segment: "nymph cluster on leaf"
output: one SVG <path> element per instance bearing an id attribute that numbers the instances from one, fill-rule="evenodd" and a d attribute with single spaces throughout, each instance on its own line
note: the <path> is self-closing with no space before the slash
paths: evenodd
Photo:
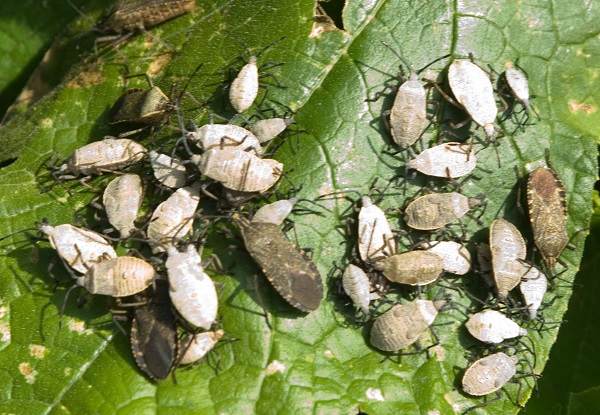
<path id="1" fill-rule="evenodd" d="M 275 107 L 265 107 L 266 95 L 257 103 L 262 78 L 274 75 L 263 70 L 282 65 L 270 62 L 257 66 L 259 56 L 284 38 L 276 40 L 254 56 L 248 51 L 250 59 L 231 81 L 222 87 L 229 90 L 229 121 L 213 113 L 209 123 L 197 126 L 184 109 L 188 98 L 195 106 L 193 117 L 202 118 L 204 106 L 186 91 L 200 65 L 177 94 L 177 83 L 168 96 L 144 73 L 149 87 L 126 90 L 106 113 L 106 121 L 110 128 L 125 130 L 103 138 L 90 137 L 90 143 L 75 150 L 63 163 L 51 167 L 54 185 L 69 186 L 68 192 L 90 190 L 99 194 L 89 205 L 98 208 L 92 224 L 74 225 L 66 223 L 54 226 L 45 221 L 35 228 L 48 240 L 74 281 L 61 310 L 61 325 L 66 302 L 71 289 L 83 286 L 89 293 L 112 297 L 116 303 L 114 320 L 123 331 L 131 321 L 131 345 L 135 359 L 141 370 L 154 380 L 165 380 L 178 366 L 194 363 L 207 354 L 225 334 L 219 314 L 221 284 L 215 283 L 206 270 L 210 265 L 215 273 L 226 273 L 215 254 L 202 258 L 203 249 L 211 249 L 212 235 L 236 231 L 248 252 L 282 298 L 301 316 L 318 308 L 323 297 L 323 286 L 319 271 L 308 255 L 289 240 L 281 226 L 296 205 L 306 199 L 292 197 L 265 204 L 268 197 L 276 193 L 284 175 L 284 165 L 273 158 L 274 149 L 283 142 L 285 131 L 293 122 L 291 110 L 277 101 Z M 171 0 L 154 2 L 118 2 L 96 29 L 102 34 L 114 33 L 120 43 L 132 34 L 191 11 L 195 1 Z M 176 137 L 163 137 L 166 130 L 175 130 Z M 84 187 L 65 182 L 77 178 Z M 278 116 L 277 111 L 284 107 L 287 112 Z M 179 123 L 172 123 L 175 114 Z"/>
<path id="2" fill-rule="evenodd" d="M 417 75 L 424 69 L 415 72 L 402 56 L 392 50 L 401 61 L 400 86 L 386 85 L 385 90 L 366 101 L 375 102 L 390 89 L 398 90 L 391 108 L 383 112 L 382 119 L 393 141 L 386 153 L 401 161 L 399 173 L 383 179 L 389 182 L 383 187 L 372 186 L 368 195 L 360 195 L 361 205 L 357 217 L 348 218 L 346 238 L 357 243 L 350 246 L 348 264 L 340 275 L 343 289 L 358 312 L 354 318 L 343 312 L 347 319 L 370 327 L 370 345 L 388 354 L 412 354 L 413 344 L 420 350 L 419 337 L 432 325 L 439 311 L 460 309 L 458 300 L 453 300 L 447 291 L 456 292 L 472 301 L 480 311 L 471 307 L 466 310 L 466 326 L 472 337 L 488 345 L 480 346 L 479 359 L 464 372 L 463 391 L 468 395 L 481 396 L 497 391 L 518 372 L 516 366 L 523 349 L 531 351 L 535 363 L 535 349 L 524 344 L 520 337 L 527 336 L 527 329 L 539 329 L 545 322 L 540 313 L 548 285 L 558 275 L 555 270 L 559 258 L 568 241 L 565 191 L 558 174 L 547 156 L 547 166 L 531 171 L 527 184 L 527 197 L 533 242 L 528 246 L 515 224 L 500 216 L 489 225 L 489 241 L 480 240 L 486 226 L 480 219 L 484 212 L 487 196 L 507 186 L 505 182 L 498 183 L 485 194 L 469 196 L 467 190 L 482 173 L 494 178 L 493 173 L 478 166 L 479 153 L 492 143 L 501 169 L 500 156 L 503 146 L 499 138 L 505 134 L 498 126 L 498 102 L 504 103 L 509 93 L 525 112 L 535 111 L 530 103 L 527 77 L 513 65 L 509 65 L 496 92 L 487 72 L 471 60 L 454 59 L 447 66 L 445 84 L 433 79 L 424 85 Z M 464 118 L 458 122 L 442 118 L 440 109 L 446 102 L 464 112 Z M 516 108 L 505 106 L 505 113 L 500 122 L 512 121 L 522 130 L 528 125 L 529 117 L 512 116 Z M 333 194 L 348 198 L 357 189 L 340 189 Z M 420 186 L 421 190 L 406 198 L 407 184 Z M 476 130 L 466 135 L 459 133 L 472 120 Z M 472 264 L 470 250 L 476 247 L 479 265 Z M 476 223 L 479 231 L 476 237 L 470 233 L 468 222 Z M 541 266 L 536 266 L 533 244 L 543 259 Z M 410 71 L 410 79 L 404 80 L 402 64 Z M 483 296 L 480 276 L 487 277 Z M 522 296 L 511 293 L 518 285 Z M 446 291 L 443 302 L 439 297 L 440 290 Z M 375 192 L 380 196 L 375 203 L 371 197 Z M 449 124 L 451 128 L 441 132 L 441 127 Z M 435 341 L 426 350 L 439 343 L 434 332 Z M 430 142 L 430 147 L 423 150 L 424 142 Z M 478 128 L 483 130 L 483 137 L 478 137 Z M 427 67 L 450 55 L 432 61 Z"/>

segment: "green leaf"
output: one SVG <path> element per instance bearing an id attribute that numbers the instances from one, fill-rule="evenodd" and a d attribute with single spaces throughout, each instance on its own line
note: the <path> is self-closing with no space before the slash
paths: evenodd
<path id="1" fill-rule="evenodd" d="M 71 51 L 58 59 L 50 53 L 45 57 L 45 64 L 40 64 L 45 53 L 51 45 L 53 51 L 63 40 L 65 25 L 77 15 L 77 11 L 67 2 L 62 0 L 49 0 L 42 2 L 3 2 L 0 6 L 0 48 L 3 58 L 0 64 L 0 114 L 4 115 L 6 109 L 10 106 L 27 83 L 28 95 L 47 92 L 57 85 L 64 73 L 58 67 L 67 68 L 75 62 L 78 54 Z M 83 4 L 82 0 L 71 2 L 77 7 Z M 60 66 L 54 63 L 60 60 Z M 36 74 L 29 79 L 32 73 Z"/>
<path id="2" fill-rule="evenodd" d="M 594 387 L 596 388 L 591 388 L 580 393 L 571 395 L 568 415 L 578 415 L 585 414 L 594 415 L 600 413 L 600 387 Z"/>
<path id="3" fill-rule="evenodd" d="M 398 59 L 380 43 L 385 40 L 417 69 L 449 52 L 461 59 L 471 53 L 482 67 L 489 65 L 500 72 L 510 60 L 527 69 L 540 118 L 520 131 L 509 118 L 499 125 L 508 135 L 498 139 L 499 168 L 494 144 L 485 148 L 476 143 L 481 171 L 461 189 L 467 196 L 489 193 L 481 221 L 465 220 L 469 239 L 484 241 L 492 219 L 502 216 L 519 226 L 528 240 L 532 240 L 526 215 L 517 207 L 518 186 L 513 167 L 523 172 L 543 164 L 546 147 L 566 187 L 570 236 L 589 224 L 592 187 L 597 170 L 598 111 L 572 111 L 569 102 L 596 105 L 600 82 L 591 72 L 597 66 L 597 40 L 585 4 L 573 5 L 568 15 L 533 3 L 491 2 L 455 3 L 382 1 L 347 3 L 343 12 L 345 31 L 313 32 L 313 2 L 198 1 L 198 11 L 161 25 L 150 33 L 176 49 L 174 53 L 154 38 L 138 36 L 116 51 L 93 57 L 93 37 L 83 38 L 80 48 L 90 54 L 67 75 L 63 83 L 26 112 L 0 127 L 1 160 L 18 159 L 0 171 L 0 235 L 31 227 L 45 216 L 54 224 L 72 223 L 77 213 L 95 224 L 89 202 L 97 194 L 74 181 L 40 194 L 40 183 L 48 184 L 50 178 L 44 167 L 55 151 L 64 157 L 83 144 L 123 131 L 105 125 L 106 111 L 127 88 L 145 87 L 143 78 L 130 79 L 126 87 L 121 76 L 125 55 L 133 74 L 151 69 L 154 81 L 167 92 L 174 81 L 187 79 L 201 61 L 204 65 L 188 89 L 201 102 L 212 99 L 209 110 L 201 111 L 186 103 L 183 108 L 185 120 L 206 121 L 209 112 L 232 116 L 221 89 L 227 82 L 226 69 L 240 66 L 241 46 L 228 32 L 242 39 L 255 53 L 283 35 L 287 38 L 264 53 L 260 61 L 286 62 L 272 72 L 286 89 L 279 89 L 271 79 L 267 98 L 281 102 L 298 112 L 295 118 L 303 133 L 291 138 L 274 155 L 290 169 L 289 180 L 303 187 L 298 197 L 308 198 L 348 189 L 366 193 L 376 177 L 382 184 L 397 174 L 403 158 L 383 153 L 390 141 L 381 114 L 390 107 L 393 93 L 374 103 L 364 102 L 394 80 Z M 68 284 L 55 285 L 47 266 L 56 259 L 50 245 L 20 236 L 2 242 L 0 289 L 2 315 L 0 322 L 1 411 L 27 413 L 356 413 L 359 409 L 369 414 L 428 413 L 452 414 L 483 402 L 459 392 L 462 370 L 467 367 L 468 348 L 477 344 L 462 327 L 465 317 L 455 310 L 441 313 L 434 328 L 441 342 L 430 353 L 387 360 L 368 344 L 369 326 L 358 328 L 347 325 L 345 315 L 352 312 L 336 292 L 337 274 L 331 271 L 333 262 L 345 263 L 348 258 L 342 228 L 352 209 L 347 200 L 328 200 L 332 216 L 295 215 L 296 227 L 301 245 L 313 247 L 315 261 L 326 282 L 327 295 L 318 310 L 307 315 L 293 311 L 259 275 L 259 291 L 269 313 L 273 331 L 267 326 L 251 277 L 259 271 L 246 254 L 225 249 L 230 242 L 214 234 L 208 244 L 224 261 L 236 264 L 232 274 L 214 277 L 223 287 L 219 302 L 223 328 L 236 341 L 224 344 L 205 362 L 193 368 L 177 370 L 178 385 L 151 382 L 136 368 L 126 336 L 113 328 L 104 299 L 96 297 L 79 308 L 72 297 L 66 304 L 62 331 L 58 330 L 59 313 Z M 540 333 L 530 330 L 537 358 L 536 374 L 542 371 L 559 328 L 549 325 Z M 560 321 L 567 307 L 572 286 L 560 283 L 548 297 L 557 300 L 543 312 L 547 322 Z M 579 267 L 586 231 L 571 240 L 576 250 L 562 253 L 568 268 L 560 277 L 571 282 Z M 482 414 L 516 414 L 517 384 L 504 387 L 509 397 L 479 410 Z M 411 184 L 406 191 L 388 192 L 381 205 L 401 208 L 419 188 Z M 457 284 L 471 288 L 479 286 L 477 274 L 456 280 Z M 524 376 L 520 404 L 531 394 L 532 379 Z M 589 68 L 587 83 L 574 79 L 581 68 Z M 388 214 L 397 228 L 404 227 L 395 212 Z M 446 112 L 458 123 L 464 115 L 450 109 Z M 63 279 L 68 277 L 57 263 L 52 272 Z M 178 136 L 165 130 L 161 138 L 174 141 Z M 446 59 L 431 67 L 439 71 L 446 65 Z M 91 181 L 102 189 L 106 178 Z M 465 297 L 456 300 L 468 306 Z"/>

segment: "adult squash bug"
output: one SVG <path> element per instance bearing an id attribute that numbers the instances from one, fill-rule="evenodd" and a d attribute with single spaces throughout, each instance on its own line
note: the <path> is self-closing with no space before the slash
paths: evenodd
<path id="1" fill-rule="evenodd" d="M 273 286 L 289 304 L 302 311 L 307 312 L 315 310 L 319 307 L 323 294 L 321 277 L 317 268 L 310 258 L 309 258 L 286 238 L 279 226 L 272 223 L 250 222 L 244 219 L 238 219 L 237 222 L 243 238 L 246 249 L 262 270 Z"/>
<path id="2" fill-rule="evenodd" d="M 135 307 L 130 336 L 131 346 L 135 360 L 140 369 L 154 380 L 163 380 L 168 377 L 177 361 L 178 352 L 177 323 L 176 318 L 172 311 L 172 307 L 168 291 L 168 281 L 157 279 L 155 289 L 149 288 L 148 295 L 136 296 L 136 301 L 145 302 Z"/>
<path id="3" fill-rule="evenodd" d="M 543 258 L 547 268 L 552 271 L 562 252 L 569 242 L 569 236 L 566 229 L 567 215 L 566 192 L 560 177 L 552 167 L 541 167 L 530 173 L 527 183 L 527 196 L 530 222 L 532 226 L 534 241 L 536 246 Z"/>

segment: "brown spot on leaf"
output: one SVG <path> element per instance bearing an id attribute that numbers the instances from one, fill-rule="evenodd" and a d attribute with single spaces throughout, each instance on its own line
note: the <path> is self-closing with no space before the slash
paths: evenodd
<path id="1" fill-rule="evenodd" d="M 582 112 L 586 115 L 592 114 L 596 112 L 597 111 L 597 107 L 587 103 L 581 103 L 574 100 L 569 100 L 568 104 L 569 108 L 572 113 Z"/>
<path id="2" fill-rule="evenodd" d="M 21 373 L 25 378 L 27 383 L 32 384 L 35 382 L 35 377 L 37 376 L 38 372 L 32 368 L 30 364 L 26 362 L 22 362 L 24 363 L 19 364 L 19 370 Z"/>
<path id="3" fill-rule="evenodd" d="M 102 83 L 105 79 L 101 73 L 96 71 L 82 71 L 76 76 L 68 82 L 67 87 L 75 89 L 84 88 L 96 85 Z"/>
<path id="4" fill-rule="evenodd" d="M 157 75 L 160 71 L 161 72 L 164 67 L 170 60 L 171 55 L 169 54 L 162 54 L 157 56 L 155 60 L 149 65 L 147 72 L 148 75 L 153 76 Z"/>
<path id="5" fill-rule="evenodd" d="M 41 345 L 35 345 L 33 344 L 29 346 L 30 354 L 34 357 L 40 359 L 44 358 L 47 351 L 46 347 L 45 347 Z"/>

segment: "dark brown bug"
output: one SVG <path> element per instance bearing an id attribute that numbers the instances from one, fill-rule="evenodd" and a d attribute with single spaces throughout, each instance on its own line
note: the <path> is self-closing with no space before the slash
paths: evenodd
<path id="1" fill-rule="evenodd" d="M 115 4 L 107 15 L 97 26 L 97 31 L 101 33 L 115 33 L 119 35 L 124 33 L 141 32 L 148 28 L 152 27 L 179 16 L 193 11 L 195 6 L 195 0 L 120 0 Z"/>
<path id="2" fill-rule="evenodd" d="M 238 223 L 246 249 L 260 267 L 273 286 L 282 296 L 286 301 L 299 310 L 307 312 L 317 309 L 323 296 L 323 288 L 320 274 L 314 263 L 301 251 L 288 240 L 278 225 L 272 223 L 252 222 L 239 218 Z"/>
<path id="3" fill-rule="evenodd" d="M 149 125 L 161 125 L 166 123 L 176 107 L 175 103 L 158 87 L 153 85 L 152 80 L 145 74 L 140 75 L 145 77 L 151 89 L 131 89 L 125 92 L 115 103 L 108 113 L 107 120 L 108 124 L 131 123 Z"/>
<path id="4" fill-rule="evenodd" d="M 136 300 L 148 302 L 135 308 L 131 331 L 131 345 L 134 357 L 139 368 L 154 380 L 164 380 L 169 376 L 177 360 L 178 348 L 177 327 L 176 318 L 172 311 L 167 280 L 156 280 L 155 295 L 136 296 Z"/>
<path id="5" fill-rule="evenodd" d="M 534 242 L 541 254 L 548 269 L 553 269 L 560 255 L 569 242 L 569 238 L 566 227 L 567 216 L 566 193 L 562 182 L 554 168 L 537 168 L 530 174 L 527 184 L 527 194 L 529 214 L 533 232 Z"/>

